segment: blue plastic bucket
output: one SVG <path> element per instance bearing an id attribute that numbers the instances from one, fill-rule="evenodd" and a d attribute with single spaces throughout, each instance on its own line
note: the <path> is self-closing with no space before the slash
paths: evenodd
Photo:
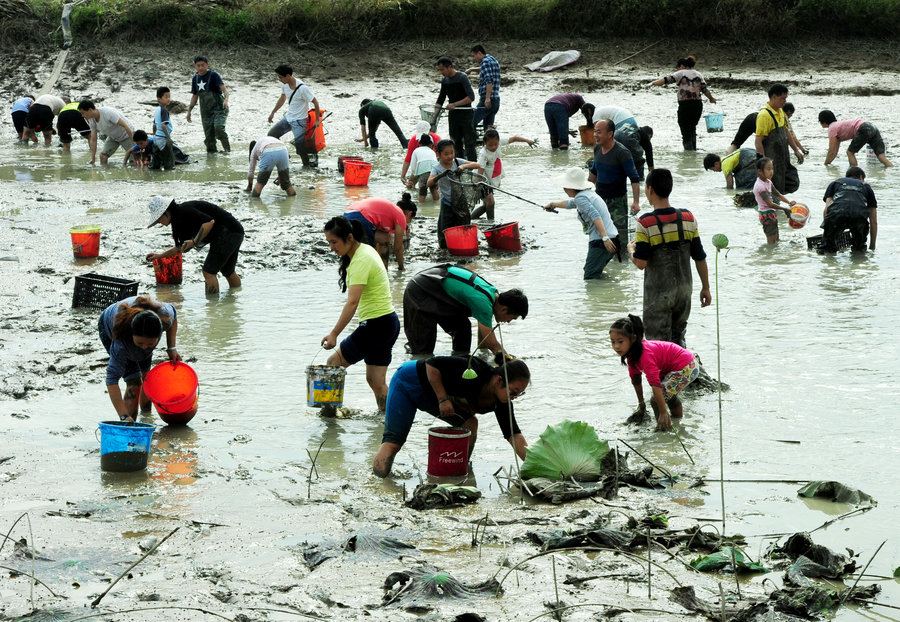
<path id="1" fill-rule="evenodd" d="M 122 472 L 138 471 L 146 468 L 151 446 L 151 440 L 155 427 L 149 424 L 119 421 L 106 421 L 98 423 L 99 437 L 101 448 L 101 467 L 103 471 Z"/>
<path id="2" fill-rule="evenodd" d="M 724 113 L 713 113 L 705 115 L 705 119 L 707 131 L 709 133 L 724 132 Z"/>

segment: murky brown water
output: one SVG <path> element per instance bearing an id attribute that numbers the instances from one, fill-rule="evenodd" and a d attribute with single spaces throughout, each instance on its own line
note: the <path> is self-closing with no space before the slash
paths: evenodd
<path id="1" fill-rule="evenodd" d="M 240 192 L 246 181 L 246 143 L 266 132 L 265 117 L 278 93 L 273 83 L 235 84 L 229 129 L 235 152 L 210 158 L 203 155 L 201 127 L 176 116 L 175 139 L 200 162 L 163 174 L 87 166 L 86 142 L 76 142 L 72 152 L 0 144 L 0 256 L 0 282 L 3 365 L 35 370 L 34 362 L 73 361 L 78 382 L 38 373 L 27 399 L 0 401 L 0 456 L 16 456 L 0 466 L 0 522 L 6 529 L 21 512 L 31 512 L 37 542 L 60 558 L 104 559 L 92 563 L 113 578 L 124 568 L 111 563 L 136 557 L 131 532 L 163 534 L 177 524 L 159 517 L 182 518 L 228 526 L 195 525 L 164 545 L 171 562 L 145 562 L 147 575 L 107 597 L 111 608 L 144 593 L 159 592 L 168 603 L 187 602 L 184 590 L 210 591 L 209 582 L 240 595 L 234 603 L 271 603 L 325 613 L 320 594 L 349 605 L 352 613 L 380 599 L 380 582 L 396 564 L 345 563 L 308 572 L 291 547 L 307 539 L 340 538 L 360 524 L 415 526 L 429 561 L 467 577 L 489 577 L 505 554 L 517 562 L 535 549 L 514 539 L 526 528 L 497 529 L 484 557 L 466 546 L 471 521 L 479 516 L 543 516 L 564 527 L 566 514 L 593 504 L 524 510 L 500 492 L 492 474 L 514 458 L 490 418 L 484 419 L 474 461 L 475 482 L 488 498 L 470 509 L 419 517 L 398 509 L 404 485 L 410 491 L 425 474 L 428 416 L 421 413 L 388 481 L 370 476 L 370 461 L 380 442 L 382 422 L 359 365 L 348 372 L 345 405 L 355 410 L 351 418 L 327 420 L 305 406 L 304 368 L 325 359 L 316 345 L 333 324 L 345 299 L 337 287 L 336 258 L 314 251 L 321 222 L 367 195 L 399 198 L 402 153 L 384 127 L 368 188 L 346 188 L 334 169 L 338 155 L 358 154 L 355 97 L 335 98 L 358 87 L 348 84 L 310 85 L 332 115 L 320 171 L 295 174 L 297 198 L 269 190 L 257 201 Z M 672 204 L 694 210 L 710 257 L 710 279 L 716 278 L 711 234 L 727 233 L 732 249 L 717 260 L 722 378 L 733 387 L 723 398 L 725 477 L 738 480 L 835 479 L 875 496 L 879 507 L 815 533 L 817 543 L 860 551 L 863 564 L 882 540 L 889 540 L 868 571 L 883 576 L 900 564 L 900 547 L 893 523 L 900 501 L 891 479 L 900 449 L 893 423 L 900 342 L 897 331 L 898 228 L 894 214 L 897 173 L 863 163 L 880 203 L 878 250 L 863 257 L 821 257 L 807 251 L 805 237 L 819 232 L 823 190 L 847 165 L 822 167 L 827 141 L 815 118 L 819 109 L 829 107 L 841 118 L 863 116 L 880 126 L 891 155 L 900 154 L 894 97 L 793 96 L 795 131 L 812 153 L 800 168 L 801 190 L 793 197 L 811 206 L 810 224 L 798 232 L 781 223 L 781 244 L 767 248 L 753 211 L 734 208 L 721 175 L 702 171 L 706 149 L 724 150 L 742 117 L 765 101 L 765 94 L 716 92 L 714 75 L 705 72 L 727 113 L 725 134 L 701 134 L 698 154 L 682 154 L 675 117 L 675 94 L 669 89 L 584 94 L 593 104 L 621 103 L 655 129 L 656 161 L 677 175 Z M 503 327 L 505 346 L 531 366 L 534 387 L 516 404 L 524 434 L 533 442 L 547 424 L 566 418 L 589 421 L 603 438 L 623 438 L 652 460 L 686 476 L 718 477 L 718 402 L 713 394 L 688 401 L 680 435 L 697 465 L 692 465 L 674 436 L 624 426 L 635 399 L 626 374 L 608 345 L 607 328 L 616 317 L 641 310 L 642 276 L 632 265 L 610 265 L 603 281 L 581 281 L 586 242 L 572 213 L 552 214 L 500 194 L 497 220 L 519 220 L 528 251 L 516 256 L 491 256 L 484 250 L 471 266 L 501 288 L 523 286 L 531 301 L 529 318 Z M 187 429 L 160 428 L 146 474 L 102 474 L 93 429 L 110 415 L 93 313 L 69 310 L 72 283 L 67 276 L 92 271 L 140 279 L 141 289 L 177 305 L 180 349 L 201 376 L 200 412 Z M 248 225 L 243 290 L 208 300 L 203 294 L 199 253 L 186 256 L 184 285 L 157 289 L 142 255 L 169 244 L 168 230 L 145 230 L 146 199 L 156 193 L 220 203 Z M 541 108 L 563 76 L 547 75 L 503 89 L 500 131 L 542 138 L 542 149 L 506 149 L 503 188 L 540 203 L 564 197 L 549 178 L 590 156 L 588 149 L 551 153 Z M 732 483 L 726 487 L 727 531 L 749 536 L 811 529 L 852 508 L 797 499 L 795 483 Z M 553 590 L 544 569 L 507 583 L 503 600 L 448 606 L 447 612 L 478 610 L 493 619 L 531 619 Z M 720 516 L 718 487 L 710 484 L 707 497 L 694 490 L 650 496 L 678 522 Z M 404 128 L 411 131 L 419 103 L 431 102 L 436 90 L 432 77 L 421 83 L 372 89 L 392 104 Z M 716 307 L 694 308 L 687 339 L 712 374 L 716 368 Z M 67 228 L 88 222 L 103 224 L 100 261 L 72 263 Z M 64 571 L 47 578 L 75 603 L 106 588 L 101 575 L 86 573 L 75 593 Z M 429 252 L 434 237 L 422 225 L 408 269 L 411 274 L 442 258 Z M 125 90 L 106 100 L 146 126 L 151 108 L 132 104 L 147 97 Z M 28 583 L 21 579 L 0 586 L 0 599 L 25 607 Z M 42 516 L 69 503 L 95 510 L 90 520 Z M 630 600 L 618 585 L 616 595 L 568 592 L 564 601 Z M 194 573 L 180 587 L 167 583 L 165 563 Z M 889 580 L 879 601 L 900 606 L 900 590 Z M 391 267 L 393 294 L 399 312 L 405 279 Z M 307 484 L 309 458 L 322 443 L 317 477 Z M 428 201 L 419 213 L 433 220 L 437 209 Z M 400 337 L 392 369 L 406 358 Z M 749 552 L 765 549 L 765 541 L 751 537 Z M 660 595 L 649 606 L 673 609 Z M 855 619 L 862 614 L 846 610 L 835 619 Z M 3 136 L 13 136 L 6 116 Z M 269 619 L 294 619 L 271 611 Z M 450 349 L 442 334 L 438 349 Z"/>

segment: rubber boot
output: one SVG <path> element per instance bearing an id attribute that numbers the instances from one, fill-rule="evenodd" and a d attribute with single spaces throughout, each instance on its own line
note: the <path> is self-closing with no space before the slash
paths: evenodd
<path id="1" fill-rule="evenodd" d="M 230 147 L 230 143 L 229 139 L 225 138 L 220 140 L 221 143 L 224 151 L 227 153 L 231 151 Z"/>

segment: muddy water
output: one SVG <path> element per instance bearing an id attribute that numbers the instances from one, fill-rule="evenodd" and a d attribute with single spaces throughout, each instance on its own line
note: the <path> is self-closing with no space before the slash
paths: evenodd
<path id="1" fill-rule="evenodd" d="M 593 506 L 518 509 L 491 475 L 514 460 L 490 417 L 482 419 L 473 478 L 487 498 L 474 508 L 423 517 L 398 511 L 401 495 L 426 476 L 428 416 L 421 414 L 395 466 L 395 477 L 381 483 L 368 473 L 383 424 L 359 366 L 349 369 L 345 394 L 346 418 L 324 419 L 305 405 L 305 366 L 325 360 L 317 345 L 336 320 L 344 299 L 337 287 L 336 262 L 318 234 L 322 221 L 368 195 L 399 198 L 400 151 L 387 127 L 380 130 L 381 151 L 364 153 L 375 165 L 368 188 L 346 188 L 334 169 L 338 155 L 361 154 L 356 134 L 356 84 L 310 84 L 332 117 L 319 171 L 293 172 L 299 195 L 290 199 L 269 188 L 257 201 L 245 196 L 247 142 L 266 132 L 265 118 L 278 92 L 272 82 L 235 83 L 229 130 L 236 152 L 207 158 L 199 125 L 176 115 L 176 140 L 198 162 L 167 174 L 87 166 L 86 142 L 76 142 L 70 155 L 53 148 L 0 145 L 0 296 L 5 307 L 0 335 L 4 367 L 0 456 L 15 456 L 0 466 L 2 525 L 30 511 L 38 543 L 54 558 L 88 559 L 98 570 L 77 575 L 83 591 L 65 590 L 75 570 L 45 564 L 45 577 L 76 603 L 105 589 L 104 576 L 114 578 L 137 553 L 136 538 L 168 532 L 178 518 L 197 521 L 164 546 L 165 558 L 107 602 L 116 608 L 156 592 L 167 604 L 187 604 L 192 590 L 212 609 L 275 605 L 326 614 L 329 600 L 346 603 L 354 613 L 380 600 L 380 583 L 398 563 L 342 563 L 308 572 L 293 547 L 306 540 L 341 538 L 361 526 L 405 526 L 428 561 L 468 578 L 487 578 L 504 555 L 517 562 L 534 551 L 514 528 L 498 529 L 483 560 L 467 546 L 469 521 L 481 515 L 542 517 L 564 528 L 568 513 Z M 814 117 L 826 106 L 843 118 L 860 114 L 880 126 L 890 154 L 900 153 L 894 97 L 793 96 L 796 133 L 810 151 L 795 198 L 811 206 L 810 224 L 798 232 L 781 223 L 781 244 L 768 249 L 753 211 L 734 207 L 721 175 L 703 172 L 702 156 L 706 149 L 723 150 L 743 116 L 765 101 L 760 93 L 716 91 L 713 75 L 706 74 L 727 115 L 725 134 L 701 134 L 698 154 L 681 153 L 672 90 L 622 88 L 598 93 L 582 88 L 588 102 L 626 105 L 655 130 L 655 160 L 677 176 L 672 204 L 694 210 L 710 257 L 710 279 L 716 278 L 711 234 L 727 233 L 732 249 L 718 259 L 718 307 L 721 335 L 721 376 L 733 387 L 723 398 L 725 477 L 736 480 L 838 480 L 875 496 L 879 507 L 815 533 L 817 543 L 860 551 L 864 563 L 882 540 L 889 540 L 868 572 L 888 576 L 900 560 L 893 522 L 900 500 L 892 479 L 900 448 L 893 423 L 900 342 L 897 332 L 898 227 L 893 213 L 900 182 L 880 165 L 862 162 L 880 203 L 878 250 L 863 257 L 820 257 L 806 250 L 805 236 L 819 233 L 823 189 L 847 164 L 823 167 L 826 140 Z M 607 328 L 616 317 L 641 310 L 642 275 L 630 265 L 611 264 L 604 279 L 586 284 L 580 277 L 586 244 L 573 213 L 552 214 L 500 194 L 498 221 L 519 220 L 526 252 L 515 255 L 482 254 L 468 264 L 501 288 L 522 286 L 530 297 L 530 317 L 502 328 L 506 348 L 529 363 L 534 384 L 516 404 L 525 438 L 534 441 L 547 424 L 566 418 L 590 421 L 603 437 L 624 439 L 653 461 L 685 476 L 718 477 L 718 401 L 711 395 L 688 400 L 680 432 L 694 465 L 674 437 L 623 425 L 635 401 L 627 375 L 607 344 Z M 95 336 L 95 313 L 69 310 L 73 276 L 90 271 L 138 279 L 142 290 L 175 304 L 179 313 L 179 349 L 201 376 L 200 411 L 187 429 L 160 428 L 146 473 L 101 474 L 93 429 L 113 413 L 103 390 L 103 352 Z M 219 202 L 245 223 L 248 233 L 241 265 L 245 288 L 209 299 L 203 295 L 199 253 L 186 256 L 182 286 L 157 288 L 144 253 L 168 247 L 167 230 L 145 230 L 146 198 L 155 194 Z M 551 153 L 541 110 L 545 96 L 563 90 L 561 74 L 528 78 L 515 72 L 518 82 L 504 89 L 500 131 L 541 138 L 542 149 L 513 146 L 505 151 L 503 188 L 540 203 L 564 197 L 550 177 L 589 158 L 589 149 Z M 746 482 L 726 485 L 727 531 L 751 536 L 812 529 L 852 508 L 797 499 L 796 484 Z M 553 599 L 546 568 L 539 566 L 502 600 L 447 606 L 449 613 L 475 609 L 494 619 L 530 619 L 535 601 Z M 622 493 L 633 504 L 665 507 L 676 525 L 720 516 L 718 485 L 708 485 L 706 492 Z M 716 307 L 695 307 L 688 331 L 689 344 L 716 374 Z M 402 127 L 411 131 L 418 104 L 432 101 L 435 79 L 430 75 L 389 91 Z M 447 257 L 433 250 L 434 204 L 426 202 L 412 242 L 409 274 Z M 67 227 L 99 222 L 105 231 L 99 260 L 72 262 Z M 150 122 L 146 94 L 125 89 L 106 100 L 144 127 Z M 4 588 L 13 612 L 26 610 L 26 582 Z M 400 311 L 405 277 L 390 267 L 395 305 Z M 91 511 L 91 520 L 44 515 L 74 507 Z M 881 602 L 900 605 L 897 584 L 885 581 Z M 610 584 L 605 599 L 630 603 L 620 584 Z M 562 594 L 572 603 L 605 600 L 588 592 Z M 167 582 L 167 568 L 190 576 L 180 589 Z M 309 457 L 321 445 L 317 476 L 308 481 Z M 747 550 L 755 554 L 768 543 L 754 536 Z M 406 359 L 400 337 L 392 368 Z M 661 596 L 648 606 L 673 609 Z M 449 339 L 439 337 L 438 350 L 449 350 Z M 389 86 L 375 82 L 380 97 Z M 759 577 L 748 588 L 762 590 Z"/>

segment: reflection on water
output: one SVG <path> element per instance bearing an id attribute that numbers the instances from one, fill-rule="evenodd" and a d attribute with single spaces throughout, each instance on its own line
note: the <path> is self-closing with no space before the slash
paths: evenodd
<path id="1" fill-rule="evenodd" d="M 161 485 L 189 485 L 195 482 L 195 473 L 197 469 L 197 446 L 198 434 L 188 426 L 165 426 L 158 431 L 155 438 L 154 450 L 151 455 L 147 469 L 152 473 L 151 478 Z"/>

